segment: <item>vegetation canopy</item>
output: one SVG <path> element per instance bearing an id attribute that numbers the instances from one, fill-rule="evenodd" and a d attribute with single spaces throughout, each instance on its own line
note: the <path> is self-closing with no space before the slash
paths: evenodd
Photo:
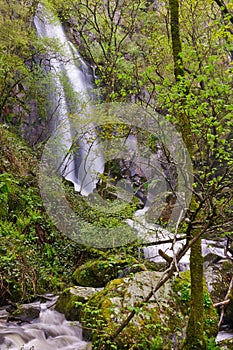
<path id="1" fill-rule="evenodd" d="M 167 257 L 162 253 L 168 265 L 166 271 L 142 302 L 133 307 L 119 326 L 108 330 L 108 334 L 101 334 L 101 349 L 113 349 L 116 340 L 142 307 L 177 271 L 177 264 L 190 247 L 190 310 L 186 336 L 179 344 L 181 350 L 192 349 L 205 350 L 211 348 L 206 339 L 204 318 L 205 292 L 203 285 L 203 261 L 201 247 L 201 238 L 205 237 L 213 239 L 227 236 L 232 239 L 233 185 L 233 3 L 229 0 L 181 0 L 153 1 L 137 0 L 132 2 L 125 0 L 43 0 L 43 4 L 48 11 L 52 10 L 61 21 L 69 39 L 78 49 L 88 66 L 88 72 L 92 75 L 93 89 L 92 96 L 101 103 L 106 102 L 131 103 L 160 114 L 177 128 L 189 153 L 192 164 L 194 180 L 191 188 L 192 198 L 184 217 L 180 216 L 173 228 L 174 244 L 179 235 L 185 236 L 185 244 L 174 257 Z M 77 266 L 94 256 L 103 258 L 103 252 L 73 241 L 59 233 L 45 212 L 38 188 L 38 166 L 43 145 L 50 135 L 56 113 L 62 106 L 62 96 L 53 74 L 52 59 L 49 55 L 63 57 L 59 41 L 41 38 L 37 35 L 33 21 L 38 7 L 38 0 L 0 1 L 0 166 L 0 229 L 2 257 L 0 263 L 0 290 L 3 305 L 7 300 L 30 300 L 39 293 L 52 289 L 56 291 L 72 283 L 72 274 Z M 107 205 L 101 212 L 99 204 L 92 208 L 64 179 L 62 185 L 69 203 L 80 218 L 85 220 L 84 234 L 91 235 L 98 241 L 98 229 L 103 228 L 127 232 L 125 221 L 133 218 L 135 211 L 144 207 L 148 186 L 145 176 L 133 181 L 135 196 L 125 207 L 117 198 L 116 182 L 124 177 L 130 167 L 119 159 L 106 163 L 96 190 Z M 106 150 L 117 139 L 124 135 L 132 135 L 155 155 L 162 148 L 153 132 L 146 133 L 139 127 L 133 127 L 117 121 L 95 129 L 99 138 L 106 141 Z M 167 229 L 172 210 L 177 203 L 176 189 L 172 177 L 166 176 L 168 186 L 163 194 L 167 202 L 160 216 L 155 215 L 156 211 L 148 211 L 147 218 L 151 224 L 158 224 Z M 58 78 L 64 84 L 65 98 L 70 101 L 70 119 L 75 118 L 74 105 L 80 97 L 74 92 L 65 75 Z M 140 241 L 119 248 L 118 254 L 126 256 L 135 254 Z M 155 336 L 150 349 L 162 349 L 161 339 Z M 163 149 L 163 159 L 174 164 L 174 159 Z M 169 169 L 176 181 L 177 175 L 175 167 Z M 158 208 L 162 194 L 156 198 Z M 57 92 L 58 96 L 54 104 L 54 97 Z M 112 248 L 111 256 L 117 251 Z M 151 333 L 157 333 L 152 326 Z"/>

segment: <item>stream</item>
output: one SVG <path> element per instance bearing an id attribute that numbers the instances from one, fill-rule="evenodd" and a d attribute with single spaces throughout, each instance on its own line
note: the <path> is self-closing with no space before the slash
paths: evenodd
<path id="1" fill-rule="evenodd" d="M 66 320 L 64 315 L 54 310 L 54 307 L 58 298 L 51 295 L 44 295 L 39 298 L 45 302 L 38 301 L 28 304 L 23 305 L 23 310 L 33 310 L 28 313 L 24 311 L 18 320 L 12 319 L 8 309 L 13 307 L 11 305 L 0 307 L 0 350 L 91 350 L 91 344 L 83 340 L 82 335 L 82 329 L 79 322 L 75 321 L 71 322 Z M 212 255 L 222 260 L 225 256 L 224 249 L 225 241 L 219 238 L 218 242 L 202 239 L 202 246 L 203 256 L 207 257 Z M 229 329 L 226 324 L 218 333 L 216 340 L 217 344 L 224 340 L 233 338 L 233 331 Z M 159 257 L 156 246 L 143 248 L 147 259 L 157 262 L 159 261 Z M 168 250 L 172 244 L 167 245 L 161 245 L 168 254 L 173 253 Z M 188 258 L 187 261 L 183 261 L 180 267 L 187 270 Z M 28 318 L 28 315 L 33 315 L 33 319 Z M 27 316 L 24 318 L 23 314 Z"/>
<path id="2" fill-rule="evenodd" d="M 54 300 L 45 303 L 35 302 L 27 305 L 27 307 L 38 308 L 40 309 L 39 317 L 29 323 L 20 323 L 16 321 L 8 322 L 7 319 L 9 315 L 7 311 L 3 308 L 0 311 L 0 350 L 69 350 L 91 350 L 91 344 L 82 340 L 82 331 L 79 322 L 70 322 L 66 320 L 64 315 L 52 309 L 52 305 L 54 305 Z"/>
<path id="3" fill-rule="evenodd" d="M 82 340 L 82 330 L 79 322 L 71 322 L 66 320 L 64 315 L 54 310 L 53 307 L 57 298 L 53 298 L 53 300 L 45 303 L 35 302 L 23 306 L 26 307 L 40 309 L 40 316 L 29 323 L 21 323 L 16 321 L 10 322 L 7 321 L 9 314 L 3 306 L 0 310 L 0 350 L 91 350 L 91 344 Z M 226 339 L 233 338 L 233 333 L 230 332 L 220 331 L 216 339 L 217 343 Z"/>

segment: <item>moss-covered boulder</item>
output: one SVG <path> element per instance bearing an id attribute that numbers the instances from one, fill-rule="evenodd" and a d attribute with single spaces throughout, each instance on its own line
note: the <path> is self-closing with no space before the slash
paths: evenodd
<path id="1" fill-rule="evenodd" d="M 119 277 L 122 277 L 139 271 L 146 270 L 145 266 L 139 263 L 135 258 L 131 257 L 124 258 L 117 256 L 111 256 L 105 260 L 91 260 L 80 266 L 76 269 L 73 275 L 73 279 L 75 284 L 77 285 L 91 287 L 103 287 L 110 281 Z"/>
<path id="2" fill-rule="evenodd" d="M 141 305 L 141 303 L 158 281 L 162 274 L 161 272 L 151 271 L 143 271 L 137 273 L 133 276 L 113 280 L 101 291 L 92 296 L 84 306 L 81 312 L 81 320 L 83 325 L 93 329 L 92 333 L 93 349 L 100 349 L 103 343 L 106 349 L 112 349 L 113 346 L 118 349 L 161 349 L 165 350 L 177 349 L 185 335 L 185 330 L 187 325 L 190 299 L 190 279 L 189 272 L 182 273 L 180 278 L 177 277 L 163 285 L 148 302 Z M 205 330 L 208 337 L 216 336 L 217 330 L 218 317 L 206 289 L 205 294 Z M 108 337 L 116 331 L 132 310 L 136 313 L 134 317 L 115 340 L 114 344 L 108 343 Z"/>
<path id="3" fill-rule="evenodd" d="M 66 288 L 61 294 L 58 299 L 56 303 L 55 309 L 59 312 L 64 314 L 67 320 L 80 320 L 80 314 L 83 304 L 85 304 L 92 295 L 99 291 L 99 289 L 89 287 L 71 286 L 73 287 Z"/>

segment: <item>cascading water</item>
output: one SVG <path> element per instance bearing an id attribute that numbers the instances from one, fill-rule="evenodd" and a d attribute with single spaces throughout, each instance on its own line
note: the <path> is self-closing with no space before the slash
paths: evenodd
<path id="1" fill-rule="evenodd" d="M 15 322 L 6 322 L 8 314 L 4 310 L 0 311 L 0 349 L 3 350 L 74 350 L 84 350 L 90 349 L 90 344 L 82 340 L 82 331 L 78 322 L 68 322 L 63 315 L 51 309 L 50 308 L 51 301 L 43 304 L 39 303 L 28 304 L 27 307 L 39 307 L 41 311 L 39 317 L 30 323 L 24 323 L 19 325 Z"/>
<path id="2" fill-rule="evenodd" d="M 91 131 L 86 131 L 80 136 L 80 130 L 77 131 L 77 122 L 71 119 L 78 114 L 83 115 L 88 119 L 86 111 L 89 100 L 87 94 L 88 82 L 81 68 L 87 69 L 84 62 L 81 59 L 79 54 L 73 44 L 68 40 L 60 22 L 50 14 L 45 13 L 44 7 L 40 6 L 35 20 L 35 24 L 38 34 L 42 38 L 54 39 L 60 49 L 50 54 L 50 66 L 54 73 L 54 78 L 57 86 L 58 94 L 55 99 L 56 109 L 57 113 L 54 123 L 54 136 L 60 141 L 59 150 L 54 150 L 55 153 L 61 152 L 58 157 L 56 153 L 57 165 L 57 167 L 65 178 L 73 183 L 76 191 L 86 196 L 93 192 L 99 179 L 97 174 L 102 174 L 104 170 L 104 162 L 95 133 Z M 149 171 L 146 167 L 151 168 L 151 164 L 146 165 L 146 161 L 142 161 L 141 157 L 135 159 L 136 163 L 130 162 L 126 170 L 130 172 L 130 182 L 135 184 L 133 178 L 136 177 L 142 178 L 142 169 L 137 165 L 142 164 L 145 173 Z M 123 157 L 126 153 L 134 153 L 138 147 L 136 137 L 132 135 L 128 135 L 125 145 L 126 149 L 122 154 Z M 72 102 L 65 86 L 64 81 L 69 83 L 71 90 L 71 95 L 76 94 L 76 99 Z M 138 196 L 142 196 L 141 200 L 143 203 L 143 193 L 138 190 L 134 193 L 133 189 L 130 194 Z M 153 198 L 157 192 L 151 189 L 146 201 L 150 203 L 150 193 Z M 73 140 L 77 140 L 78 145 L 72 153 Z M 130 227 L 140 232 L 137 227 L 137 223 L 133 223 Z M 122 194 L 120 190 L 116 195 L 120 198 Z M 93 124 L 89 123 L 90 129 L 94 129 Z M 80 122 L 80 129 L 82 129 L 82 120 Z M 158 191 L 162 191 L 161 184 Z M 157 226 L 154 231 L 158 233 Z M 78 140 L 74 137 L 78 134 Z M 76 105 L 77 97 L 79 101 Z M 164 184 L 164 175 L 162 175 L 163 179 Z M 83 123 L 85 126 L 86 120 Z"/>
<path id="3" fill-rule="evenodd" d="M 50 59 L 50 68 L 54 72 L 53 76 L 57 87 L 57 96 L 55 96 L 56 112 L 53 123 L 54 135 L 60 135 L 61 144 L 60 145 L 60 157 L 58 166 L 63 176 L 74 184 L 75 190 L 86 196 L 91 193 L 96 186 L 98 179 L 98 174 L 103 172 L 104 164 L 103 159 L 98 149 L 98 144 L 95 132 L 91 131 L 81 136 L 77 141 L 75 138 L 77 132 L 72 121 L 82 109 L 86 108 L 89 102 L 88 91 L 88 80 L 86 75 L 87 67 L 74 46 L 67 38 L 60 22 L 53 15 L 49 13 L 39 4 L 38 12 L 34 21 L 38 35 L 42 38 L 54 39 L 59 48 L 57 52 L 52 52 Z M 72 152 L 73 140 L 78 142 L 76 150 Z M 82 121 L 80 121 L 80 126 L 79 135 L 82 128 Z M 68 84 L 69 88 L 64 88 Z M 94 129 L 92 124 L 92 130 Z"/>

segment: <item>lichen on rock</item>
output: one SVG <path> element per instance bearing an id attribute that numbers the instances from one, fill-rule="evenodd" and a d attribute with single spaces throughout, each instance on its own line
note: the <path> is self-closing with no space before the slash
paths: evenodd
<path id="1" fill-rule="evenodd" d="M 184 298 L 184 291 L 190 284 L 190 276 L 187 272 L 163 285 L 148 302 L 142 303 L 145 298 L 158 281 L 162 274 L 161 272 L 151 271 L 140 271 L 133 276 L 113 280 L 101 291 L 92 296 L 84 306 L 81 312 L 81 320 L 83 325 L 92 329 L 92 333 L 93 349 L 100 349 L 103 344 L 105 344 L 105 350 L 114 346 L 118 349 L 161 349 L 165 350 L 178 349 L 178 346 L 184 337 L 188 319 L 189 307 L 189 292 L 187 292 L 187 299 Z M 216 336 L 218 319 L 217 313 L 214 309 L 206 288 L 206 305 L 205 310 L 206 328 L 205 330 L 209 337 Z M 115 340 L 113 344 L 107 345 L 109 337 L 117 330 L 119 326 L 127 317 L 132 310 L 136 311 L 134 317 Z M 87 338 L 90 339 L 90 331 Z"/>

